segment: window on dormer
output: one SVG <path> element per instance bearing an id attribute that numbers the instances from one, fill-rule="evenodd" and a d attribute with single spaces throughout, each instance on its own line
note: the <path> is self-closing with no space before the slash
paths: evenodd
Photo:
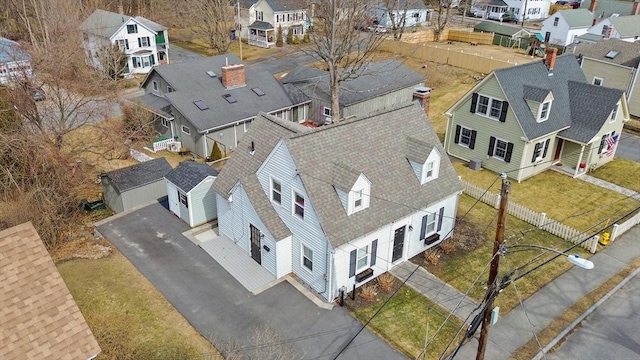
<path id="1" fill-rule="evenodd" d="M 363 191 L 362 189 L 360 190 L 355 192 L 354 195 L 354 208 L 358 209 L 359 208 L 362 206 L 363 199 Z"/>
<path id="2" fill-rule="evenodd" d="M 548 119 L 550 110 L 551 102 L 550 101 L 543 103 L 541 106 L 540 113 L 538 118 L 538 122 L 540 122 L 544 121 Z"/>

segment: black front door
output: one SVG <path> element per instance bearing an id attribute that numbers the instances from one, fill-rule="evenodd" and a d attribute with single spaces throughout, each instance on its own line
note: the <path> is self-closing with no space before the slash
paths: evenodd
<path id="1" fill-rule="evenodd" d="M 250 224 L 250 230 L 251 252 L 251 257 L 259 264 L 261 264 L 261 232 L 257 228 Z"/>
<path id="2" fill-rule="evenodd" d="M 394 234 L 394 238 L 392 258 L 392 262 L 394 262 L 402 258 L 403 252 L 403 248 L 405 233 L 405 226 L 404 225 L 403 227 L 396 229 Z"/>

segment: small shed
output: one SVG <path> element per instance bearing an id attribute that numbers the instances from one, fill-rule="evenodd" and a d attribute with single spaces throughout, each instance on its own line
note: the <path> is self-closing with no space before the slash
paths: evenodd
<path id="1" fill-rule="evenodd" d="M 520 45 L 519 43 L 521 39 L 528 39 L 532 34 L 524 28 L 486 21 L 483 21 L 474 26 L 474 32 L 486 32 L 494 34 L 493 44 L 508 47 L 516 47 Z"/>
<path id="2" fill-rule="evenodd" d="M 216 196 L 213 187 L 214 181 L 218 175 L 218 171 L 205 164 L 198 163 L 191 161 L 184 161 L 165 176 L 166 180 L 166 190 L 168 197 L 169 209 L 192 227 L 205 223 L 217 218 Z"/>
<path id="3" fill-rule="evenodd" d="M 139 206 L 157 201 L 162 201 L 167 195 L 167 188 L 164 181 L 164 176 L 170 172 L 172 168 L 165 158 L 159 158 L 106 173 L 101 174 L 101 179 L 104 197 L 106 205 L 117 213 L 127 211 Z"/>

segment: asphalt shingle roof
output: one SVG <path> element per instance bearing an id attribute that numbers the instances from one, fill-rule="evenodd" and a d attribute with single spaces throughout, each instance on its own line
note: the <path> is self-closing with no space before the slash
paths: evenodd
<path id="1" fill-rule="evenodd" d="M 567 10 L 562 10 L 555 13 L 554 15 L 561 15 L 565 20 L 571 29 L 572 28 L 591 27 L 593 22 L 593 14 L 587 9 L 571 9 Z"/>
<path id="2" fill-rule="evenodd" d="M 136 16 L 135 19 L 137 21 L 141 24 L 150 29 L 153 31 L 158 32 L 166 30 L 168 28 L 155 22 L 145 18 L 141 16 Z"/>
<path id="3" fill-rule="evenodd" d="M 100 348 L 81 312 L 64 282 L 37 232 L 31 223 L 25 223 L 14 227 L 0 231 L 0 306 L 0 315 L 2 331 L 0 331 L 0 359 L 89 359 L 101 352 Z"/>
<path id="4" fill-rule="evenodd" d="M 155 72 L 163 78 L 175 91 L 165 94 L 166 99 L 170 102 L 172 106 L 193 124 L 200 132 L 254 117 L 261 111 L 270 112 L 289 107 L 294 104 L 274 77 L 266 71 L 259 72 L 245 66 L 245 72 L 246 86 L 231 89 L 227 89 L 222 85 L 221 74 L 221 68 L 227 64 L 241 64 L 239 58 L 232 54 L 225 54 L 186 62 L 159 66 L 154 67 L 141 86 L 145 86 Z M 205 110 L 201 110 L 193 103 L 199 100 L 203 101 L 209 108 Z M 238 102 L 230 103 L 222 96 L 230 93 Z M 264 92 L 264 96 L 258 96 L 252 89 L 258 87 Z M 217 75 L 212 77 L 206 73 L 211 71 Z"/>
<path id="5" fill-rule="evenodd" d="M 609 120 L 609 115 L 622 96 L 624 91 L 590 84 L 582 82 L 569 81 L 568 86 L 570 99 L 571 123 L 570 128 L 564 130 L 559 133 L 560 136 L 586 144 L 590 142 L 601 129 L 605 122 Z"/>
<path id="6" fill-rule="evenodd" d="M 249 28 L 261 30 L 273 30 L 274 28 L 272 24 L 268 22 L 260 21 L 254 21 L 253 23 L 249 25 Z"/>
<path id="7" fill-rule="evenodd" d="M 425 4 L 425 2 L 421 0 L 399 0 L 389 3 L 393 10 L 397 10 L 404 11 L 406 5 L 406 9 L 409 10 L 429 9 L 431 7 Z M 379 8 L 382 9 L 386 9 L 386 4 L 382 3 Z"/>
<path id="8" fill-rule="evenodd" d="M 218 175 L 218 171 L 207 165 L 190 161 L 182 161 L 177 167 L 166 174 L 165 178 L 172 183 L 185 192 L 189 192 L 196 186 L 208 177 L 211 176 L 215 177 Z"/>
<path id="9" fill-rule="evenodd" d="M 355 78 L 341 82 L 340 92 L 340 104 L 345 106 L 381 96 L 381 95 L 414 85 L 421 85 L 425 80 L 424 76 L 408 68 L 396 60 L 388 60 L 377 62 L 372 62 L 359 69 Z M 312 98 L 318 93 L 323 93 L 328 99 L 330 92 L 328 82 L 329 77 L 328 72 L 303 66 L 295 69 L 279 81 L 293 98 L 302 98 L 300 92 L 308 98 Z"/>
<path id="10" fill-rule="evenodd" d="M 422 140 L 412 137 L 406 137 L 406 149 L 407 159 L 421 164 L 425 163 L 434 146 Z"/>
<path id="11" fill-rule="evenodd" d="M 595 11 L 594 12 L 597 17 L 602 18 L 606 18 L 610 16 L 615 13 L 623 15 L 630 14 L 633 5 L 633 1 L 622 1 L 610 0 L 604 1 L 602 0 L 597 2 Z M 586 9 L 590 7 L 592 0 L 586 0 L 581 3 L 581 8 Z"/>
<path id="12" fill-rule="evenodd" d="M 363 119 L 347 121 L 324 127 L 310 133 L 293 136 L 285 141 L 305 188 L 310 201 L 316 211 L 322 227 L 332 246 L 336 247 L 370 232 L 462 190 L 461 183 L 424 111 L 416 102 L 409 106 Z M 334 188 L 333 177 L 336 163 L 345 163 L 356 172 L 364 174 L 371 182 L 370 207 L 348 216 Z M 407 160 L 406 139 L 410 137 L 436 147 L 441 155 L 439 174 L 438 178 L 422 185 Z M 318 151 L 318 149 L 332 149 L 329 151 Z"/>
<path id="13" fill-rule="evenodd" d="M 111 179 L 114 186 L 120 193 L 160 180 L 164 178 L 172 169 L 171 167 L 165 158 L 161 157 L 138 164 L 109 172 L 103 175 Z"/>
<path id="14" fill-rule="evenodd" d="M 523 33 L 530 34 L 527 30 L 517 27 L 487 21 L 483 21 L 474 26 L 474 31 L 490 32 L 502 35 L 512 36 L 518 32 L 523 31 Z"/>
<path id="15" fill-rule="evenodd" d="M 621 16 L 608 18 L 613 26 L 614 26 L 616 31 L 624 38 L 631 37 L 636 37 L 640 36 L 640 15 L 631 15 L 627 16 Z"/>
<path id="16" fill-rule="evenodd" d="M 632 43 L 616 39 L 607 39 L 605 40 L 601 40 L 594 44 L 578 44 L 575 48 L 575 54 L 590 58 L 604 61 L 610 63 L 636 68 L 640 62 L 640 42 Z M 611 51 L 618 51 L 619 53 L 612 59 L 605 57 Z"/>
<path id="17" fill-rule="evenodd" d="M 275 12 L 288 11 L 301 10 L 305 9 L 304 2 L 297 0 L 266 0 L 266 1 L 272 9 Z"/>
<path id="18" fill-rule="evenodd" d="M 523 94 L 525 99 L 535 101 L 540 103 L 544 101 L 550 92 L 550 89 L 545 89 L 534 86 L 524 85 L 523 88 Z"/>
<path id="19" fill-rule="evenodd" d="M 137 99 L 143 107 L 151 109 L 155 112 L 167 118 L 172 118 L 174 117 L 163 109 L 167 109 L 170 105 L 170 102 L 166 98 L 158 96 L 152 93 L 147 93 L 137 98 Z"/>
<path id="20" fill-rule="evenodd" d="M 21 49 L 18 43 L 14 41 L 7 39 L 3 37 L 0 37 L 0 63 L 5 63 L 17 61 L 30 61 L 31 58 L 28 53 Z"/>
<path id="21" fill-rule="evenodd" d="M 291 235 L 291 231 L 284 223 L 277 213 L 268 197 L 263 190 L 256 175 L 257 174 L 250 174 L 247 178 L 243 179 L 241 183 L 253 207 L 263 223 L 267 228 L 270 234 L 274 237 L 276 241 L 281 240 Z"/>
<path id="22" fill-rule="evenodd" d="M 353 186 L 357 180 L 361 173 L 348 165 L 341 162 L 333 162 L 333 172 L 332 181 L 333 185 L 340 189 L 344 191 L 350 191 Z"/>

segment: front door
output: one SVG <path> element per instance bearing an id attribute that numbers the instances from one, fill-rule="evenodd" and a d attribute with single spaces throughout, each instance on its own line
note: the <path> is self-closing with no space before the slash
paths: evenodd
<path id="1" fill-rule="evenodd" d="M 563 139 L 558 139 L 554 156 L 554 160 L 556 160 L 556 161 L 560 159 L 562 151 Z"/>
<path id="2" fill-rule="evenodd" d="M 403 227 L 396 229 L 394 234 L 394 238 L 392 258 L 392 262 L 394 262 L 402 258 L 403 254 L 403 248 L 405 233 L 405 226 L 404 225 Z"/>
<path id="3" fill-rule="evenodd" d="M 250 224 L 250 231 L 251 253 L 251 257 L 259 264 L 261 264 L 261 232 L 257 228 Z"/>

